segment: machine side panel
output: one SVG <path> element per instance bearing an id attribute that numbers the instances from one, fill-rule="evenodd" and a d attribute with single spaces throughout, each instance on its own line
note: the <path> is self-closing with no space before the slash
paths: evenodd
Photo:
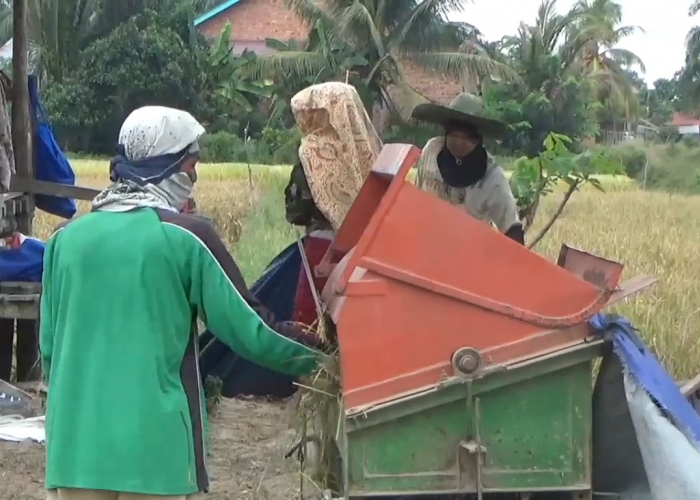
<path id="1" fill-rule="evenodd" d="M 358 425 L 346 426 L 345 492 L 352 496 L 434 493 L 477 493 L 480 478 L 482 492 L 533 491 L 581 491 L 590 489 L 592 375 L 590 360 L 559 368 L 541 366 L 539 376 L 523 372 L 521 381 L 512 381 L 510 375 L 503 374 L 511 383 L 499 384 L 493 379 L 485 385 L 479 381 L 461 386 L 458 395 L 446 402 L 435 392 L 402 403 L 400 408 L 385 407 L 380 420 L 365 426 L 358 415 Z M 478 469 L 476 449 L 482 449 L 480 475 Z M 495 374 L 487 378 L 501 378 Z"/>
<path id="2" fill-rule="evenodd" d="M 561 489 L 584 487 L 590 485 L 592 371 L 590 362 L 584 362 L 567 368 L 510 385 L 479 395 L 481 408 L 480 423 L 481 442 L 486 448 L 482 473 L 484 488 L 488 490 L 507 490 L 516 489 L 521 491 L 544 488 Z"/>

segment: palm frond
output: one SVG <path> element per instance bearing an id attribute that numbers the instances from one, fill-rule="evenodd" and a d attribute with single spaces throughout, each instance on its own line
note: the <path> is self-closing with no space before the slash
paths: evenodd
<path id="1" fill-rule="evenodd" d="M 333 25 L 333 21 L 327 10 L 323 9 L 315 0 L 284 0 L 285 6 L 294 12 L 307 26 L 311 27 L 319 20 L 321 20 L 329 26 Z"/>
<path id="2" fill-rule="evenodd" d="M 448 49 L 454 50 L 469 36 L 478 35 L 478 31 L 471 25 L 464 23 L 449 23 L 445 21 L 446 9 L 452 9 L 456 12 L 463 10 L 463 1 L 455 0 L 423 0 L 414 7 L 405 20 L 390 35 L 390 40 L 389 44 L 392 50 L 405 54 L 413 52 L 436 52 Z"/>
<path id="3" fill-rule="evenodd" d="M 314 52 L 292 51 L 284 51 L 258 57 L 247 65 L 246 70 L 246 75 L 255 80 L 274 80 L 283 76 L 293 80 L 312 79 L 326 69 L 328 62 L 323 54 Z"/>
<path id="4" fill-rule="evenodd" d="M 357 0 L 339 14 L 337 21 L 338 30 L 346 40 L 361 40 L 365 42 L 371 40 L 380 58 L 386 56 L 387 52 L 382 35 L 375 26 L 373 17 L 365 5 Z"/>
<path id="5" fill-rule="evenodd" d="M 389 107 L 393 111 L 402 119 L 407 122 L 410 121 L 413 111 L 417 105 L 430 102 L 430 100 L 414 89 L 404 81 L 402 81 L 387 87 L 384 99 Z"/>
<path id="6" fill-rule="evenodd" d="M 689 16 L 693 16 L 699 12 L 700 10 L 700 0 L 694 0 L 691 4 L 689 8 L 688 14 Z"/>
<path id="7" fill-rule="evenodd" d="M 418 54 L 411 58 L 422 68 L 444 75 L 448 75 L 468 82 L 489 77 L 506 82 L 522 82 L 518 72 L 506 64 L 494 60 L 487 56 L 479 54 L 456 52 L 448 53 L 447 52 Z"/>
<path id="8" fill-rule="evenodd" d="M 638 66 L 642 72 L 647 72 L 644 63 L 640 57 L 631 51 L 620 48 L 612 48 L 607 50 L 603 54 L 604 57 L 617 64 L 624 67 L 631 68 L 635 66 Z"/>

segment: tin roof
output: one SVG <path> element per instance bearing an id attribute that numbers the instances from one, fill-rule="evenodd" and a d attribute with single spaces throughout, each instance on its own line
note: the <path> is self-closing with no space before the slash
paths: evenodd
<path id="1" fill-rule="evenodd" d="M 234 6 L 240 2 L 240 0 L 229 0 L 222 3 L 216 7 L 203 14 L 194 20 L 194 25 L 197 26 L 209 20 L 228 9 Z"/>
<path id="2" fill-rule="evenodd" d="M 692 116 L 679 113 L 673 113 L 670 125 L 678 127 L 679 126 L 687 126 L 700 125 L 700 119 Z"/>

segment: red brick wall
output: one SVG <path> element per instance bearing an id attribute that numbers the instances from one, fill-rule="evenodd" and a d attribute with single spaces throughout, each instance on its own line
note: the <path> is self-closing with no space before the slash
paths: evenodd
<path id="1" fill-rule="evenodd" d="M 232 26 L 232 41 L 260 41 L 266 38 L 274 38 L 286 41 L 293 39 L 302 40 L 306 38 L 308 30 L 298 18 L 284 6 L 284 0 L 241 0 L 236 5 L 200 25 L 200 30 L 207 36 L 213 37 L 219 35 L 228 21 Z"/>
<path id="2" fill-rule="evenodd" d="M 284 4 L 284 0 L 241 0 L 238 4 L 200 25 L 200 29 L 206 36 L 214 37 L 220 34 L 227 22 L 231 22 L 232 28 L 231 38 L 236 52 L 241 53 L 245 47 L 259 54 L 266 53 L 263 41 L 267 38 L 274 38 L 286 41 L 293 39 L 304 40 L 309 30 Z M 410 63 L 404 63 L 404 70 L 410 85 L 430 99 L 440 103 L 447 103 L 462 91 L 462 85 L 455 79 L 451 79 L 428 73 Z"/>
<path id="3" fill-rule="evenodd" d="M 403 61 L 402 65 L 408 81 L 411 86 L 422 95 L 432 100 L 441 104 L 445 104 L 450 102 L 455 97 L 464 90 L 462 85 L 457 79 L 445 77 L 423 69 L 408 61 Z"/>

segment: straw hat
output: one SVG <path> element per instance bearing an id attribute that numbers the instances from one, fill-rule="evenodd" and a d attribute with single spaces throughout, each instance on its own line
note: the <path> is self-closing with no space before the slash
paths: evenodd
<path id="1" fill-rule="evenodd" d="M 415 119 L 444 126 L 448 122 L 455 122 L 464 123 L 476 127 L 483 135 L 497 138 L 502 136 L 505 132 L 507 127 L 504 123 L 488 118 L 484 111 L 482 101 L 478 96 L 464 92 L 460 94 L 450 102 L 449 106 L 444 106 L 432 103 L 420 104 L 414 110 L 411 116 Z"/>

